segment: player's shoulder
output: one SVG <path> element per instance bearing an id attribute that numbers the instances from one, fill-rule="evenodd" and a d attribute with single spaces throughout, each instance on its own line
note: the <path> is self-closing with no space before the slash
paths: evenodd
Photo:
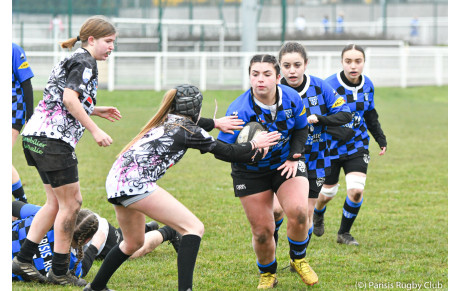
<path id="1" fill-rule="evenodd" d="M 227 112 L 231 114 L 235 111 L 236 112 L 241 112 L 251 110 L 250 103 L 251 105 L 251 90 L 249 89 L 236 98 L 229 106 Z"/>
<path id="2" fill-rule="evenodd" d="M 84 66 L 90 69 L 95 68 L 97 68 L 97 63 L 94 57 L 92 57 L 90 53 L 85 49 L 81 48 L 79 48 L 74 52 L 67 58 L 67 62 L 69 66 L 79 65 Z"/>
<path id="3" fill-rule="evenodd" d="M 278 87 L 280 91 L 283 100 L 283 104 L 285 99 L 288 100 L 292 101 L 293 100 L 300 100 L 301 102 L 301 97 L 300 97 L 298 92 L 294 89 L 289 86 L 280 84 L 278 84 Z"/>
<path id="4" fill-rule="evenodd" d="M 374 87 L 374 85 L 371 79 L 367 76 L 363 74 L 362 73 L 362 77 L 364 78 L 364 86 L 365 86 L 369 87 L 373 89 Z"/>

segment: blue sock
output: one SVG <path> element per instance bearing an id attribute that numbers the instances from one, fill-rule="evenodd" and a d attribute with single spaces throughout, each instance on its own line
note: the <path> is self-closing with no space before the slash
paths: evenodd
<path id="1" fill-rule="evenodd" d="M 260 273 L 265 273 L 269 272 L 273 274 L 275 274 L 277 270 L 277 262 L 276 257 L 271 263 L 264 265 L 260 264 L 257 260 L 257 263 L 259 270 Z"/>
<path id="2" fill-rule="evenodd" d="M 12 185 L 12 194 L 15 198 L 16 201 L 21 201 L 27 203 L 27 199 L 23 189 L 23 188 L 20 178 L 19 181 L 13 184 Z"/>
<path id="3" fill-rule="evenodd" d="M 284 218 L 280 219 L 282 220 L 275 221 L 275 228 L 274 235 L 275 243 L 277 246 L 278 240 L 278 231 L 280 227 L 283 222 Z"/>

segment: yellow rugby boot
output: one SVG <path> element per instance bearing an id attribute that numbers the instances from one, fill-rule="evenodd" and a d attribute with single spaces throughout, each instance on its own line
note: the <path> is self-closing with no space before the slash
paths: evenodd
<path id="1" fill-rule="evenodd" d="M 277 284 L 278 282 L 276 278 L 276 272 L 275 274 L 269 273 L 271 272 L 261 273 L 260 276 L 259 284 L 257 288 L 258 289 L 269 289 L 274 288 Z"/>
<path id="2" fill-rule="evenodd" d="M 291 267 L 291 271 L 293 271 L 297 272 L 300 276 L 304 283 L 311 286 L 317 283 L 318 283 L 318 277 L 314 270 L 313 270 L 305 259 L 306 258 L 301 258 L 303 259 L 297 259 L 293 260 L 291 259 L 290 263 Z"/>

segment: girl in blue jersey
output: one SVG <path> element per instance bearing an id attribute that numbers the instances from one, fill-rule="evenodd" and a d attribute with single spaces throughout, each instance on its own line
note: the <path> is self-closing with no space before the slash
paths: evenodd
<path id="1" fill-rule="evenodd" d="M 314 235 L 321 236 L 324 232 L 324 214 L 326 210 L 326 205 L 336 194 L 339 186 L 338 182 L 341 168 L 344 170 L 347 187 L 347 197 L 344 203 L 341 223 L 337 239 L 338 243 L 350 245 L 358 245 L 358 243 L 349 232 L 362 204 L 367 170 L 370 159 L 368 148 L 370 138 L 368 134 L 368 129 L 381 149 L 378 155 L 384 155 L 387 148 L 386 138 L 381 128 L 374 102 L 374 86 L 370 79 L 362 73 L 364 67 L 365 55 L 363 48 L 357 45 L 351 44 L 343 48 L 341 56 L 343 71 L 329 77 L 325 80 L 344 98 L 352 113 L 353 118 L 350 123 L 338 129 L 337 136 L 332 135 L 330 148 L 331 166 L 331 174 L 327 177 L 322 189 L 314 211 Z M 351 138 L 345 137 L 351 127 L 354 133 Z"/>
<path id="2" fill-rule="evenodd" d="M 251 141 L 240 145 L 230 145 L 217 141 L 198 125 L 203 97 L 197 87 L 190 85 L 181 85 L 166 92 L 158 111 L 135 138 L 121 151 L 108 174 L 106 182 L 107 198 L 114 207 L 124 240 L 109 252 L 93 281 L 83 290 L 107 290 L 107 284 L 111 277 L 124 262 L 144 244 L 145 215 L 170 226 L 182 235 L 177 257 L 178 277 L 178 291 L 192 290 L 194 268 L 205 226 L 192 212 L 157 183 L 170 167 L 179 162 L 189 148 L 199 149 L 202 153 L 212 152 L 217 158 L 228 161 L 250 162 L 262 158 L 263 154 L 261 149 L 276 144 L 279 137 L 277 132 L 260 134 Z"/>
<path id="3" fill-rule="evenodd" d="M 260 273 L 258 289 L 273 288 L 277 283 L 277 263 L 275 253 L 273 202 L 275 192 L 288 218 L 287 233 L 290 245 L 291 265 L 299 266 L 305 264 L 305 253 L 308 234 L 307 215 L 308 191 L 309 187 L 304 159 L 302 155 L 308 132 L 307 119 L 303 102 L 296 91 L 285 85 L 278 85 L 280 78 L 280 68 L 275 56 L 269 55 L 254 55 L 250 62 L 249 71 L 251 88 L 240 96 L 229 106 L 226 115 L 236 115 L 246 123 L 256 121 L 260 123 L 269 131 L 279 131 L 282 135 L 280 141 L 274 146 L 269 149 L 265 158 L 255 163 L 232 163 L 232 174 L 235 196 L 239 198 L 251 226 L 253 246 L 257 259 L 257 263 Z M 220 132 L 217 139 L 230 144 L 235 142 L 238 136 Z"/>
<path id="4" fill-rule="evenodd" d="M 14 146 L 18 136 L 23 126 L 31 117 L 33 110 L 33 90 L 31 80 L 34 75 L 26 57 L 24 50 L 18 45 L 12 42 L 12 146 Z M 27 199 L 19 175 L 13 164 L 12 169 L 12 193 L 16 200 L 27 202 Z"/>
<path id="5" fill-rule="evenodd" d="M 114 25 L 103 16 L 93 16 L 86 20 L 82 26 L 78 37 L 69 39 L 61 43 L 61 47 L 71 49 L 79 40 L 83 44 L 68 57 L 61 61 L 53 68 L 43 94 L 43 99 L 39 103 L 23 131 L 23 147 L 28 164 L 37 168 L 45 188 L 47 200 L 45 204 L 36 215 L 26 239 L 19 252 L 12 262 L 13 271 L 27 280 L 43 282 L 47 281 L 55 284 L 85 286 L 85 281 L 72 275 L 69 270 L 69 251 L 77 214 L 83 201 L 80 190 L 75 146 L 82 136 L 85 128 L 89 130 L 98 145 L 106 147 L 112 143 L 111 137 L 97 126 L 89 115 L 95 115 L 113 121 L 121 118 L 120 113 L 115 107 L 95 106 L 98 81 L 97 61 L 106 60 L 114 48 L 116 33 Z M 34 251 L 46 233 L 54 225 L 55 240 L 52 267 L 46 278 L 37 271 L 32 262 Z"/>
<path id="6" fill-rule="evenodd" d="M 330 172 L 330 165 L 329 152 L 327 148 L 327 139 L 326 128 L 329 126 L 339 126 L 348 123 L 351 119 L 351 113 L 343 98 L 334 91 L 326 82 L 319 78 L 314 76 L 305 74 L 308 59 L 306 50 L 301 44 L 294 42 L 287 42 L 281 48 L 279 54 L 279 60 L 283 77 L 280 82 L 292 88 L 298 93 L 306 107 L 306 111 L 309 128 L 307 141 L 305 147 L 305 157 L 308 174 L 309 185 L 308 204 L 308 226 L 309 228 L 307 240 L 309 244 L 313 229 L 313 223 L 312 223 L 314 207 L 325 178 Z M 306 263 L 297 271 L 307 285 L 312 285 L 318 282 L 318 277 L 311 267 Z M 275 241 L 278 237 L 278 230 L 283 221 L 284 214 L 280 204 L 275 200 L 274 206 L 275 224 Z"/>

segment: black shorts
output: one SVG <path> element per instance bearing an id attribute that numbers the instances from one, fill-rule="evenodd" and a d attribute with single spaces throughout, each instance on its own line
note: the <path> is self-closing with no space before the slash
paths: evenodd
<path id="1" fill-rule="evenodd" d="M 242 172 L 232 173 L 233 182 L 235 197 L 242 197 L 262 192 L 267 190 L 271 190 L 276 193 L 281 185 L 286 181 L 286 172 L 283 177 L 281 174 L 282 171 L 276 169 L 262 173 L 258 173 Z M 299 161 L 297 170 L 296 177 L 303 177 L 307 178 L 308 175 L 306 169 L 304 161 Z"/>
<path id="2" fill-rule="evenodd" d="M 12 129 L 15 129 L 19 132 L 21 132 L 22 128 L 23 128 L 23 124 L 21 123 L 22 124 L 17 123 L 13 123 L 12 125 Z"/>
<path id="3" fill-rule="evenodd" d="M 65 142 L 57 139 L 52 139 L 44 137 L 28 136 L 24 136 L 22 144 L 26 160 L 29 166 L 35 166 L 37 169 L 41 177 L 44 184 L 49 184 L 54 188 L 71 183 L 78 182 L 78 170 L 77 166 L 78 162 L 74 148 Z"/>
<path id="4" fill-rule="evenodd" d="M 325 180 L 325 177 L 321 177 L 323 178 L 309 178 L 309 194 L 308 198 L 318 198 L 323 184 L 324 184 Z"/>
<path id="5" fill-rule="evenodd" d="M 331 160 L 331 173 L 326 178 L 324 184 L 331 185 L 337 184 L 339 180 L 340 171 L 343 166 L 345 175 L 351 172 L 358 172 L 362 173 L 367 174 L 368 164 L 370 160 L 370 156 L 368 152 L 360 152 L 355 154 L 341 158 L 337 159 Z"/>

